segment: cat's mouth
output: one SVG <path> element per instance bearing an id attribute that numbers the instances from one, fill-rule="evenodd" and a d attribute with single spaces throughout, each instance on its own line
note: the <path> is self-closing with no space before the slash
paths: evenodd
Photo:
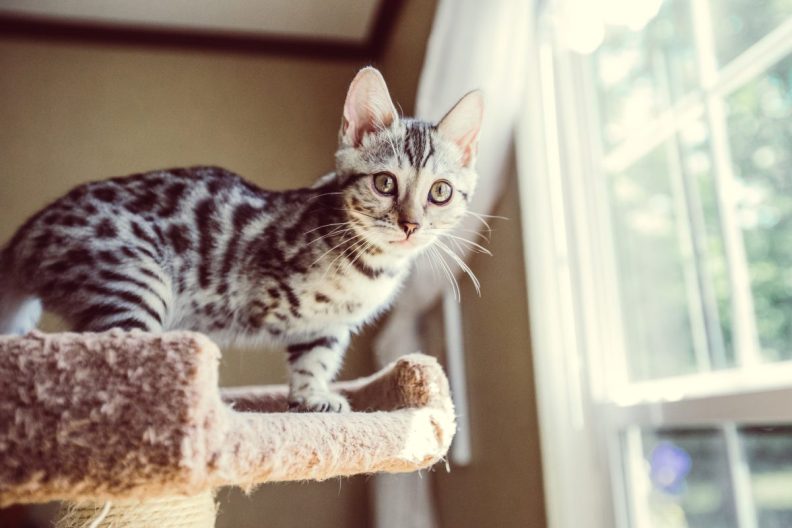
<path id="1" fill-rule="evenodd" d="M 418 249 L 422 248 L 428 244 L 431 240 L 423 236 L 419 236 L 413 235 L 411 236 L 387 241 L 390 246 L 395 247 L 402 249 Z"/>
<path id="2" fill-rule="evenodd" d="M 389 244 L 394 245 L 396 245 L 406 247 L 414 247 L 417 245 L 414 238 L 403 238 L 405 239 L 401 239 L 389 241 Z"/>

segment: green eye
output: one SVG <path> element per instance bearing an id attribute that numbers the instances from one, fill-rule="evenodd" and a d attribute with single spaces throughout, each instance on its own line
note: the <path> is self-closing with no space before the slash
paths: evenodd
<path id="1" fill-rule="evenodd" d="M 391 173 L 381 172 L 383 173 L 378 173 L 373 176 L 373 184 L 376 191 L 381 194 L 387 196 L 392 196 L 396 194 L 397 185 L 395 177 Z"/>
<path id="2" fill-rule="evenodd" d="M 433 203 L 440 205 L 447 203 L 450 199 L 453 193 L 453 189 L 450 183 L 445 180 L 437 180 L 432 186 L 429 193 L 429 200 Z"/>

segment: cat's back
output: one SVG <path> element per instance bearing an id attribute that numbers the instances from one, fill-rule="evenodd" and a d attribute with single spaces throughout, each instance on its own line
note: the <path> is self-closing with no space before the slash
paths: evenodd
<path id="1" fill-rule="evenodd" d="M 184 258 L 200 250 L 201 240 L 213 231 L 219 231 L 224 218 L 234 215 L 232 209 L 240 206 L 264 208 L 268 193 L 246 181 L 237 174 L 218 167 L 199 166 L 154 171 L 87 183 L 76 187 L 35 214 L 22 225 L 3 250 L 1 266 L 4 275 L 16 275 L 25 283 L 37 283 L 44 277 L 89 273 L 93 270 L 115 267 L 134 261 L 149 261 L 167 267 L 179 254 Z"/>

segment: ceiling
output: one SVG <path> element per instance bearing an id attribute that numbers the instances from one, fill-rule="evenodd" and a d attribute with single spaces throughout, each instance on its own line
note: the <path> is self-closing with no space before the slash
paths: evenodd
<path id="1" fill-rule="evenodd" d="M 265 35 L 293 39 L 327 39 L 362 43 L 366 41 L 374 27 L 382 3 L 390 0 L 35 0 L 0 0 L 0 15 L 8 15 L 129 27 L 134 26 L 229 34 Z"/>

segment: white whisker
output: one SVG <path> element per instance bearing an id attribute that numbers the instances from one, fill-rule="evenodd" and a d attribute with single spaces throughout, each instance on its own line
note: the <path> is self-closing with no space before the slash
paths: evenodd
<path id="1" fill-rule="evenodd" d="M 340 236 L 344 236 L 349 232 L 355 230 L 351 227 L 341 230 L 340 228 L 336 228 L 336 230 L 316 238 L 312 239 L 308 244 L 309 245 L 329 237 L 336 236 L 334 235 Z"/>
<path id="2" fill-rule="evenodd" d="M 451 285 L 453 293 L 458 302 L 461 302 L 461 292 L 455 277 L 448 264 L 443 257 L 437 250 L 435 247 L 430 247 L 429 249 L 437 259 L 438 263 L 445 274 Z"/>
<path id="3" fill-rule="evenodd" d="M 346 238 L 339 243 L 329 249 L 314 261 L 309 267 L 310 268 L 312 267 L 328 254 L 342 245 L 346 243 L 357 239 L 362 237 L 362 235 L 356 233 L 356 234 Z"/>
<path id="4" fill-rule="evenodd" d="M 327 275 L 328 271 L 334 267 L 337 261 L 349 252 L 351 254 L 353 254 L 357 248 L 363 247 L 364 245 L 368 243 L 365 239 L 361 237 L 361 239 L 354 242 L 351 246 L 347 248 L 338 255 L 330 264 L 324 274 L 323 278 Z M 345 272 L 346 266 L 347 265 L 343 265 L 339 268 L 339 272 Z"/>
<path id="5" fill-rule="evenodd" d="M 489 223 L 484 219 L 486 218 L 497 219 L 508 220 L 508 218 L 502 216 L 488 215 L 472 212 L 474 211 L 465 211 L 464 214 L 471 216 L 483 224 L 487 230 L 487 232 L 491 235 L 492 231 L 493 231 Z"/>
<path id="6" fill-rule="evenodd" d="M 426 252 L 422 252 L 420 256 L 424 259 L 429 262 L 430 268 L 431 268 L 433 277 L 437 277 L 438 271 L 429 251 Z"/>
<path id="7" fill-rule="evenodd" d="M 322 225 L 307 231 L 303 234 L 305 235 L 309 234 L 320 229 L 332 226 L 336 226 L 345 225 L 348 223 L 344 222 L 339 222 L 337 223 L 333 223 Z"/>
<path id="8" fill-rule="evenodd" d="M 497 215 L 493 215 L 478 213 L 471 211 L 466 211 L 466 212 L 475 216 L 492 219 L 509 220 L 509 218 L 507 217 Z"/>
<path id="9" fill-rule="evenodd" d="M 362 256 L 369 248 L 373 246 L 373 243 L 366 241 L 362 247 L 358 247 L 355 251 L 357 253 L 355 257 L 347 262 L 345 266 L 341 271 L 345 273 L 352 268 L 352 267 Z"/>
<path id="10" fill-rule="evenodd" d="M 464 237 L 457 236 L 450 233 L 444 233 L 439 235 L 441 237 L 447 237 L 453 240 L 461 242 L 470 246 L 469 250 L 479 253 L 485 254 L 492 257 L 492 254 L 489 250 L 477 243 L 464 238 Z"/>
<path id="11" fill-rule="evenodd" d="M 455 253 L 449 248 L 442 241 L 438 240 L 437 243 L 439 248 L 457 263 L 457 264 L 471 279 L 478 295 L 481 296 L 480 282 L 476 276 L 467 264 Z"/>
<path id="12" fill-rule="evenodd" d="M 471 234 L 482 239 L 486 242 L 491 242 L 488 236 L 484 234 L 480 231 L 475 229 L 470 229 L 459 227 L 457 227 L 452 230 L 454 232 L 463 232 Z"/>
<path id="13" fill-rule="evenodd" d="M 308 201 L 312 201 L 325 196 L 332 195 L 340 195 L 344 193 L 341 191 L 337 191 L 335 192 L 331 192 L 325 193 L 310 197 Z"/>

